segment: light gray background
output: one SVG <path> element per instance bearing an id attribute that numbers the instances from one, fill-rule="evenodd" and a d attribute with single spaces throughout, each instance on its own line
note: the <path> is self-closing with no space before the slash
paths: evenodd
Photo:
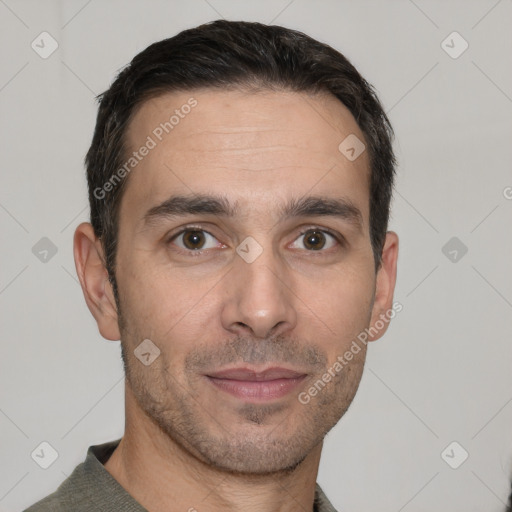
<path id="1" fill-rule="evenodd" d="M 284 0 L 244 2 L 229 0 L 151 1 L 46 1 L 0 0 L 0 106 L 1 171 L 0 210 L 1 231 L 0 300 L 2 328 L 0 388 L 0 511 L 18 511 L 51 492 L 83 460 L 88 446 L 121 437 L 124 428 L 123 377 L 119 343 L 101 339 L 77 281 L 72 254 L 73 227 L 88 217 L 83 158 L 92 138 L 96 112 L 94 96 L 107 88 L 118 70 L 149 44 L 206 21 L 220 18 L 272 22 L 308 33 L 342 51 L 375 86 L 395 128 L 399 165 L 391 228 L 399 233 L 401 243 L 396 299 L 404 305 L 384 338 L 370 345 L 366 369 L 357 396 L 347 414 L 327 437 L 318 480 L 339 511 L 420 512 L 504 511 L 512 472 L 512 235 L 512 188 L 512 85 L 512 1 L 330 1 Z M 44 440 L 58 450 L 58 459 L 45 471 L 29 455 Z M 42 31 L 48 31 L 60 46 L 48 59 L 42 59 L 30 46 Z M 452 441 L 457 441 L 470 455 L 458 469 L 452 469 L 440 455 Z M 447 54 L 440 43 L 455 30 L 470 44 L 456 60 Z M 47 237 L 59 248 L 57 254 L 44 264 L 31 251 L 40 238 Z M 442 247 L 455 235 L 469 248 L 467 254 L 454 263 L 443 254 Z M 460 39 L 444 43 L 460 50 Z"/>

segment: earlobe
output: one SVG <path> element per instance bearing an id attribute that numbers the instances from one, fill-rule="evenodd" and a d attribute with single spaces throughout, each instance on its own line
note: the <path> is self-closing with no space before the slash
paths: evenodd
<path id="1" fill-rule="evenodd" d="M 374 341 L 380 338 L 386 331 L 389 324 L 389 314 L 392 309 L 394 292 L 396 281 L 398 253 L 399 244 L 398 235 L 394 232 L 388 230 L 382 252 L 382 263 L 377 273 L 376 282 L 375 296 L 370 327 L 370 332 L 369 341 Z"/>
<path id="2" fill-rule="evenodd" d="M 77 273 L 87 305 L 98 325 L 98 329 L 103 337 L 109 340 L 115 341 L 120 339 L 117 310 L 111 284 L 108 279 L 108 274 L 104 262 L 103 250 L 99 239 L 95 235 L 91 223 L 82 223 L 76 228 L 74 236 L 74 259 Z"/>

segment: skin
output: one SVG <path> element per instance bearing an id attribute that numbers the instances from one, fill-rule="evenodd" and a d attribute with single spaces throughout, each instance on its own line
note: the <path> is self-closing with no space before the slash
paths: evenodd
<path id="1" fill-rule="evenodd" d="M 156 127 L 193 96 L 199 104 L 131 171 L 120 208 L 116 274 L 121 311 L 117 308 L 104 264 L 102 248 L 89 223 L 83 223 L 75 231 L 74 248 L 76 267 L 87 304 L 106 340 L 121 340 L 127 366 L 125 435 L 105 467 L 148 511 L 271 511 L 312 510 L 323 438 L 347 410 L 357 390 L 363 370 L 366 348 L 363 344 L 359 353 L 306 406 L 298 401 L 298 394 L 310 388 L 350 346 L 355 337 L 392 307 L 399 239 L 393 231 L 387 233 L 380 269 L 376 274 L 369 230 L 369 159 L 366 151 L 352 163 L 337 148 L 349 133 L 365 139 L 349 110 L 333 96 L 271 91 L 222 91 L 206 89 L 165 94 L 142 103 L 130 125 L 127 139 L 132 150 L 140 147 Z M 282 397 L 261 402 L 235 397 L 212 384 L 204 373 L 236 366 L 250 367 L 258 371 L 274 366 L 288 367 L 307 375 L 292 392 Z M 146 211 L 177 194 L 219 194 L 240 207 L 235 217 L 199 214 L 162 219 L 146 225 L 143 220 Z M 279 210 L 289 200 L 311 195 L 345 199 L 361 211 L 361 226 L 337 217 L 314 216 L 280 219 Z M 136 358 L 133 351 L 146 338 L 161 350 L 159 356 L 147 367 Z M 249 264 L 235 250 L 248 235 L 262 247 L 262 253 Z M 207 248 L 197 256 L 184 236 L 172 237 L 189 224 L 200 231 L 199 240 Z M 330 230 L 345 240 L 319 235 L 319 250 L 303 229 Z M 387 330 L 387 325 L 371 340 L 378 339 Z"/>

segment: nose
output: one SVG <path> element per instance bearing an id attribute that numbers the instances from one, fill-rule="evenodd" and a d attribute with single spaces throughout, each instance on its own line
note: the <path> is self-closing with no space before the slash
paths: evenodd
<path id="1" fill-rule="evenodd" d="M 256 338 L 262 338 L 280 335 L 295 328 L 297 319 L 296 305 L 297 297 L 294 293 L 290 275 L 286 270 L 285 266 L 276 261 L 271 250 L 265 250 L 254 262 L 248 263 L 241 258 L 236 259 L 234 268 L 226 275 L 226 298 L 223 304 L 221 319 L 223 327 L 227 330 L 239 335 L 249 335 Z"/>

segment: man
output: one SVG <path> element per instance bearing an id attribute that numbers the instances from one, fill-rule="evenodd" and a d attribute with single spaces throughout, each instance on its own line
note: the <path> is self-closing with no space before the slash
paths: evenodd
<path id="1" fill-rule="evenodd" d="M 94 137 L 86 159 L 92 222 L 77 227 L 74 242 L 76 268 L 87 304 L 104 339 L 121 340 L 125 377 L 126 428 L 123 439 L 90 447 L 86 459 L 56 492 L 29 508 L 28 512 L 55 511 L 286 511 L 297 510 L 326 512 L 335 510 L 316 483 L 323 438 L 349 408 L 363 371 L 367 343 L 382 336 L 392 315 L 398 245 L 397 235 L 387 230 L 394 171 L 391 127 L 371 87 L 341 54 L 299 32 L 258 23 L 215 21 L 154 44 L 136 56 L 101 97 Z"/>

